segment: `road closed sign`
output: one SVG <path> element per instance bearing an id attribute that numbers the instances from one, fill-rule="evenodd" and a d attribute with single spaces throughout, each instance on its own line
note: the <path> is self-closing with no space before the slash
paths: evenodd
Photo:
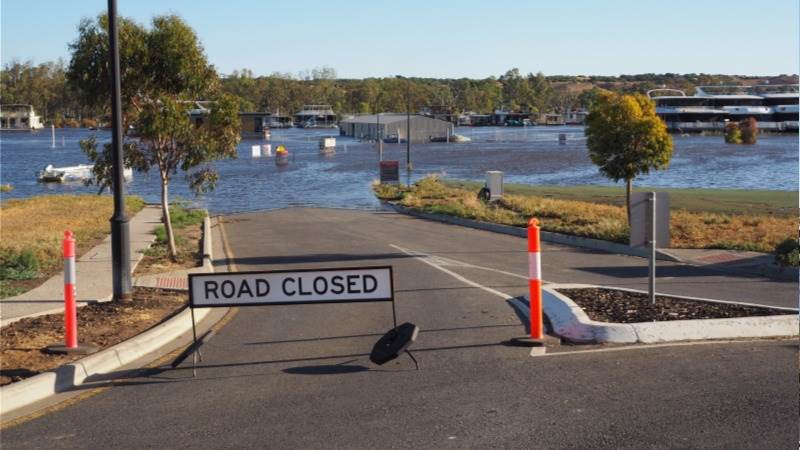
<path id="1" fill-rule="evenodd" d="M 189 274 L 190 306 L 197 307 L 246 306 L 267 305 L 385 301 L 393 301 L 393 291 L 392 268 L 388 267 L 379 267 L 316 269 L 285 271 L 243 272 L 200 274 Z"/>

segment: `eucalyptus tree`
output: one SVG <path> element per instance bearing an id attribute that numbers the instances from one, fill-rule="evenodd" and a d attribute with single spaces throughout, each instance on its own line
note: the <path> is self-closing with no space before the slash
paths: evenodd
<path id="1" fill-rule="evenodd" d="M 161 208 L 171 259 L 177 259 L 177 253 L 169 209 L 169 185 L 172 177 L 179 170 L 186 172 L 191 187 L 198 193 L 213 188 L 219 176 L 208 163 L 216 159 L 234 157 L 239 139 L 238 103 L 228 96 L 220 93 L 217 73 L 208 62 L 195 32 L 178 15 L 154 16 L 149 30 L 130 19 L 120 17 L 118 26 L 120 55 L 124 138 L 124 158 L 127 165 L 143 172 L 157 167 L 161 181 Z M 70 46 L 72 54 L 67 79 L 86 104 L 109 109 L 110 89 L 108 61 L 108 22 L 102 14 L 95 20 L 84 19 L 78 27 L 79 36 Z M 91 138 L 81 142 L 81 147 L 95 164 L 95 175 L 101 186 L 110 186 L 111 144 L 98 151 L 96 139 Z M 190 120 L 190 110 L 196 100 L 212 100 L 210 109 L 205 112 L 200 127 Z M 133 126 L 135 136 L 131 136 L 129 126 Z"/>

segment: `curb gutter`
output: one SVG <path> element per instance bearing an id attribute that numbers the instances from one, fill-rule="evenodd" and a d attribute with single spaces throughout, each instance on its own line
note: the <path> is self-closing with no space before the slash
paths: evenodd
<path id="1" fill-rule="evenodd" d="M 172 318 L 134 337 L 92 355 L 24 380 L 0 387 L 0 417 L 4 421 L 6 416 L 20 409 L 45 399 L 50 396 L 69 391 L 98 375 L 112 372 L 162 348 L 169 343 L 192 331 L 191 311 L 186 308 Z M 208 216 L 204 219 L 203 230 L 203 267 L 208 271 L 213 271 L 212 258 L 212 245 L 210 221 Z M 201 322 L 211 312 L 211 308 L 196 308 L 195 317 L 197 323 Z"/>
<path id="2" fill-rule="evenodd" d="M 422 212 L 387 202 L 382 202 L 396 212 L 420 218 L 492 232 L 522 237 L 527 237 L 527 229 L 525 228 L 479 221 L 440 214 Z M 551 232 L 541 231 L 540 236 L 543 241 L 559 244 L 596 250 L 619 254 L 648 258 L 650 253 L 647 249 L 596 239 L 567 235 Z M 657 249 L 656 259 L 660 260 L 682 262 L 679 258 Z"/>
<path id="3" fill-rule="evenodd" d="M 115 345 L 98 353 L 60 367 L 54 370 L 0 388 L 0 399 L 2 403 L 2 415 L 6 415 L 18 409 L 42 400 L 52 395 L 68 391 L 82 384 L 94 375 L 112 372 L 160 348 L 167 343 L 191 331 L 191 316 L 188 308 L 167 321 L 135 337 Z M 207 308 L 195 309 L 196 321 L 201 321 L 211 311 Z"/>
<path id="4" fill-rule="evenodd" d="M 203 252 L 202 256 L 203 262 L 202 264 L 203 268 L 209 271 L 213 271 L 213 266 L 211 230 L 211 223 L 209 215 L 206 209 L 206 215 L 203 222 L 203 238 L 202 246 Z"/>
<path id="5" fill-rule="evenodd" d="M 544 311 L 551 323 L 555 334 L 569 340 L 576 342 L 622 343 L 656 343 L 697 340 L 774 337 L 797 336 L 800 329 L 800 317 L 796 315 L 782 315 L 717 319 L 679 320 L 671 321 L 634 323 L 628 324 L 599 322 L 591 320 L 585 312 L 573 301 L 555 290 L 569 285 L 551 284 L 543 288 L 543 301 Z M 599 287 L 601 286 L 583 285 L 585 287 Z"/>

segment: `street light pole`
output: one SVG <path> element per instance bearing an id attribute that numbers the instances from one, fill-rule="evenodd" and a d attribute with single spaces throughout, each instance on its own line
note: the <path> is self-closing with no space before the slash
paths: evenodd
<path id="1" fill-rule="evenodd" d="M 122 145 L 122 127 L 121 92 L 118 37 L 116 0 L 108 0 L 109 44 L 109 70 L 112 98 L 112 148 L 113 176 L 112 185 L 114 204 L 114 212 L 111 221 L 113 300 L 118 301 L 131 301 L 130 247 L 129 234 L 129 221 L 125 215 L 124 202 L 124 177 Z"/>

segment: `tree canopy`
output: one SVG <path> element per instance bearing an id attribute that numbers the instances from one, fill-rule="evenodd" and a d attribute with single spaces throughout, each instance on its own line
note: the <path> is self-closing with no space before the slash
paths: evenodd
<path id="1" fill-rule="evenodd" d="M 247 69 L 236 70 L 220 79 L 214 74 L 207 80 L 218 85 L 216 90 L 236 96 L 242 111 L 270 111 L 288 115 L 296 112 L 305 104 L 329 103 L 338 114 L 405 110 L 407 85 L 411 84 L 412 104 L 417 109 L 427 106 L 447 106 L 456 112 L 469 111 L 488 113 L 502 107 L 535 112 L 561 112 L 578 107 L 590 108 L 597 93 L 604 90 L 622 93 L 643 93 L 650 89 L 661 87 L 682 89 L 690 94 L 696 85 L 759 83 L 782 84 L 797 83 L 797 76 L 757 77 L 699 74 L 652 74 L 612 76 L 581 76 L 545 75 L 540 72 L 524 74 L 519 69 L 510 69 L 498 77 L 443 79 L 412 77 L 402 81 L 395 77 L 356 79 L 338 78 L 334 68 L 322 67 L 291 74 L 278 72 L 260 76 Z M 84 19 L 79 26 L 79 39 L 72 43 L 73 60 L 83 71 L 70 71 L 70 75 L 78 75 L 67 80 L 64 64 L 60 62 L 39 64 L 11 62 L 0 71 L 0 100 L 4 103 L 32 103 L 37 112 L 58 125 L 65 119 L 104 118 L 108 116 L 108 106 L 103 100 L 109 86 L 104 85 L 106 64 L 101 55 L 84 50 L 107 47 L 105 17 L 94 20 Z M 179 53 L 180 43 L 174 48 L 162 48 L 158 42 L 148 43 L 150 32 L 140 25 L 125 18 L 119 18 L 121 64 L 123 68 L 123 90 L 129 85 L 124 80 L 152 72 L 152 69 L 141 70 L 145 61 L 136 61 L 155 49 L 166 54 Z M 187 62 L 199 60 L 195 54 L 176 59 L 172 56 L 160 62 L 184 69 Z M 158 29 L 186 27 L 168 22 Z M 194 32 L 190 30 L 182 36 L 189 41 Z M 158 76 L 171 76 L 169 71 L 159 71 Z M 200 45 L 191 48 L 202 54 Z M 159 85 L 168 80 L 153 80 Z M 148 79 L 132 84 L 137 87 Z"/>
<path id="2" fill-rule="evenodd" d="M 600 92 L 597 97 L 587 119 L 587 126 L 585 130 L 589 155 L 593 163 L 597 165 L 601 173 L 615 181 L 626 180 L 626 204 L 630 215 L 630 194 L 633 180 L 640 174 L 647 174 L 654 169 L 666 169 L 671 159 L 673 144 L 664 122 L 656 115 L 654 102 L 642 94 L 622 95 L 609 92 Z"/>
<path id="3" fill-rule="evenodd" d="M 135 136 L 126 138 L 124 144 L 124 158 L 127 165 L 143 172 L 157 167 L 161 181 L 161 205 L 170 253 L 174 260 L 177 256 L 169 210 L 168 188 L 171 178 L 178 170 L 187 171 L 190 184 L 196 191 L 213 189 L 218 175 L 208 163 L 219 158 L 235 157 L 239 136 L 238 102 L 231 96 L 220 92 L 217 73 L 208 62 L 195 32 L 178 15 L 155 16 L 149 29 L 125 18 L 118 19 L 124 133 L 128 134 L 130 124 L 135 127 Z M 110 94 L 108 42 L 108 22 L 103 14 L 94 21 L 84 19 L 79 27 L 79 36 L 70 46 L 72 53 L 67 78 L 83 100 L 95 108 L 110 109 Z M 102 185 L 109 185 L 111 158 L 110 143 L 100 152 L 93 138 L 80 143 L 85 152 L 95 163 L 95 174 Z M 210 110 L 198 123 L 190 120 L 190 111 L 195 100 L 212 100 Z"/>

